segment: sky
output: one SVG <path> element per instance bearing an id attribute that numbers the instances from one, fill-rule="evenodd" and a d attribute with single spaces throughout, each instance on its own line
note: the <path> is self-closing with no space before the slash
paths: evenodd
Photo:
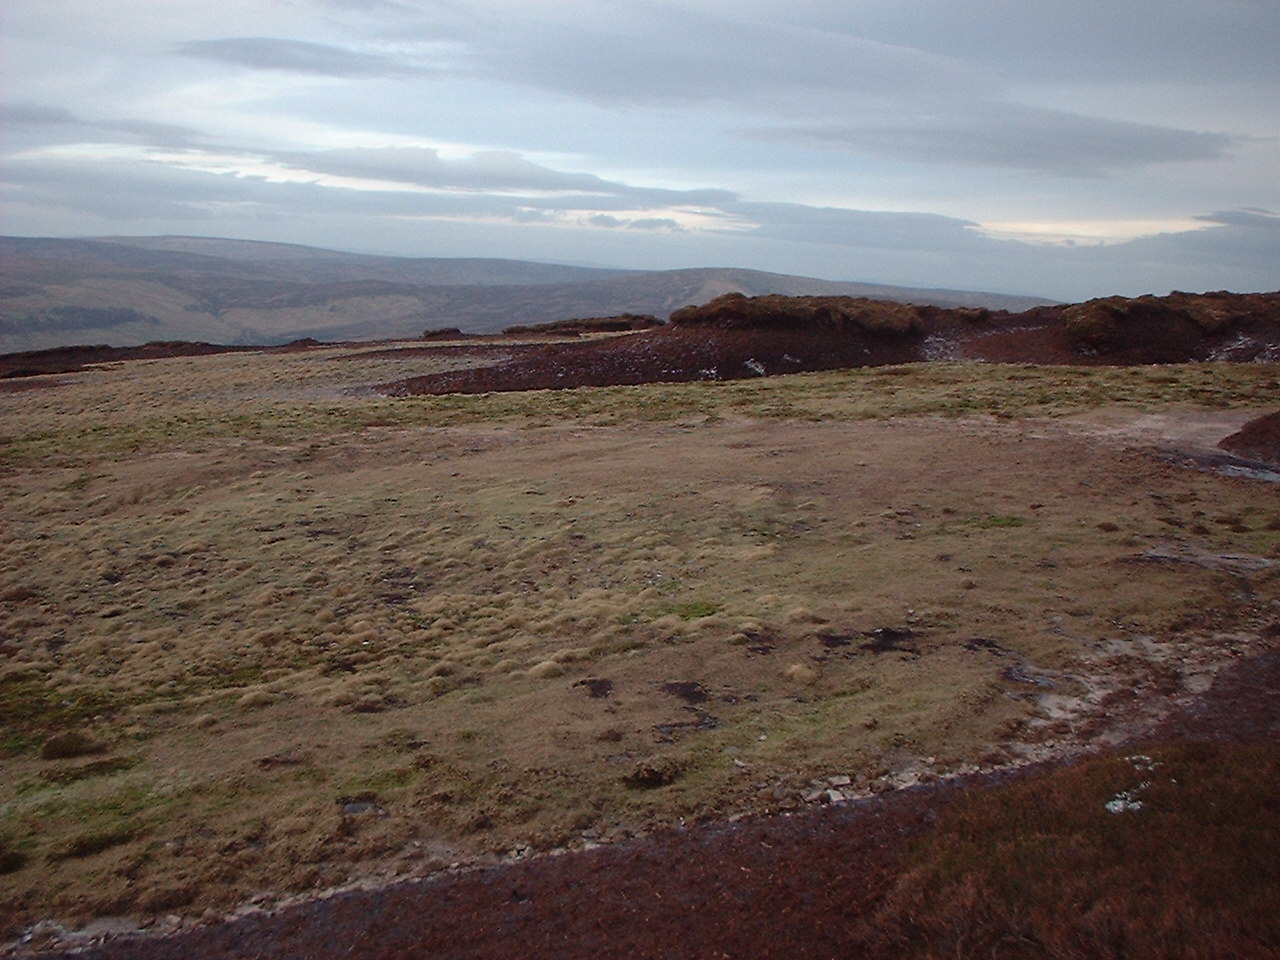
<path id="1" fill-rule="evenodd" d="M 498 257 L 648 269 L 728 265 L 832 279 L 1031 294 L 1072 301 L 1114 294 L 1280 289 L 1280 4 L 1272 0 L 288 0 L 6 0 L 0 12 L 0 233 L 25 236 L 196 235 L 290 242 L 358 252 L 441 257 Z"/>

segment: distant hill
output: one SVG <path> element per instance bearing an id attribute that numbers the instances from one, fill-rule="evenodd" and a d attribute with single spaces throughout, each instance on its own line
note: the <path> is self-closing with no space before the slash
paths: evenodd
<path id="1" fill-rule="evenodd" d="M 665 317 L 682 306 L 704 303 L 726 293 L 858 296 L 948 307 L 979 307 L 1019 311 L 1051 301 L 1027 297 L 831 281 L 731 268 L 633 271 L 478 258 L 406 258 L 352 254 L 297 245 L 195 237 L 65 239 L 0 237 L 0 353 L 86 343 L 126 346 L 168 340 L 271 344 L 306 338 L 327 340 L 413 338 L 428 329 L 455 327 L 467 332 L 492 333 L 511 326 L 634 313 Z"/>

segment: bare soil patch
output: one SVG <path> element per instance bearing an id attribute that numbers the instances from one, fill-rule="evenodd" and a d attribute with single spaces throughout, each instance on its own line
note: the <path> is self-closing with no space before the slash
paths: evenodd
<path id="1" fill-rule="evenodd" d="M 1238 431 L 1223 439 L 1218 446 L 1224 449 L 1245 457 L 1255 459 L 1273 465 L 1280 466 L 1280 412 L 1274 412 L 1249 421 Z"/>

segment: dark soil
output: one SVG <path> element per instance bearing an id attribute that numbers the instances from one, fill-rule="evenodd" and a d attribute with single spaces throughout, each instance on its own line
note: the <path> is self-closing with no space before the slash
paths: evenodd
<path id="1" fill-rule="evenodd" d="M 1163 298 L 1115 298 L 1062 307 L 1040 307 L 1018 314 L 984 310 L 919 307 L 846 298 L 722 297 L 700 307 L 681 308 L 666 326 L 614 338 L 536 346 L 488 366 L 401 380 L 372 388 L 388 395 L 473 393 L 710 380 L 731 380 L 790 373 L 949 359 L 1044 364 L 1151 364 L 1210 360 L 1273 361 L 1280 359 L 1280 293 L 1270 294 L 1176 294 Z"/>
<path id="2" fill-rule="evenodd" d="M 229 352 L 255 351 L 262 348 L 173 341 L 175 342 L 155 342 L 133 347 L 112 347 L 104 345 L 80 345 L 0 355 L 0 379 L 19 378 L 43 375 L 78 372 L 91 365 L 128 360 L 164 358 L 182 356 L 198 356 Z"/>
<path id="3" fill-rule="evenodd" d="M 1253 420 L 1246 424 L 1242 429 L 1220 441 L 1219 447 L 1243 458 L 1259 461 L 1280 467 L 1280 410 Z"/>

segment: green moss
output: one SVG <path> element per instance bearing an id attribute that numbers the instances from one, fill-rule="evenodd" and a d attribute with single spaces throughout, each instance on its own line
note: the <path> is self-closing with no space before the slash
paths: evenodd
<path id="1" fill-rule="evenodd" d="M 135 828 L 131 825 L 121 825 L 103 829 L 86 831 L 71 838 L 67 843 L 48 854 L 48 860 L 55 861 L 87 857 L 103 852 L 108 849 L 128 843 L 135 838 Z"/>
<path id="2" fill-rule="evenodd" d="M 126 705 L 125 701 L 111 691 L 81 687 L 51 685 L 41 673 L 33 670 L 16 672 L 0 676 L 0 751 L 10 755 L 37 749 L 49 735 L 67 731 L 95 717 L 110 714 Z"/>
<path id="3" fill-rule="evenodd" d="M 1020 528 L 1026 525 L 1025 518 L 1014 515 L 991 515 L 976 520 L 975 525 L 982 529 Z"/>
<path id="4" fill-rule="evenodd" d="M 656 616 L 670 615 L 674 614 L 687 621 L 713 615 L 720 610 L 720 605 L 708 601 L 695 599 L 668 604 L 660 609 Z"/>

